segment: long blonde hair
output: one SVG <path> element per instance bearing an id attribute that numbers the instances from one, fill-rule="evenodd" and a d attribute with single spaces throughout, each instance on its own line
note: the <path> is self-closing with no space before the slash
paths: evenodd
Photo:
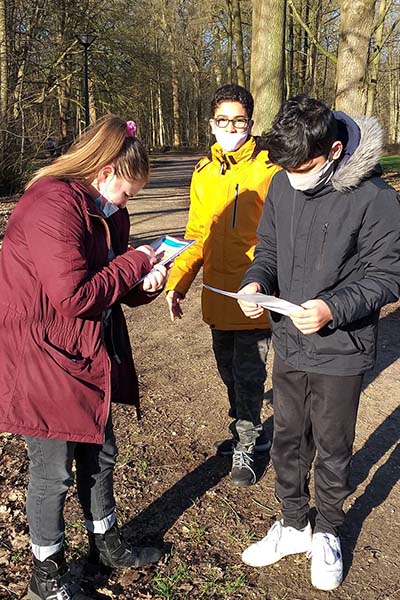
<path id="1" fill-rule="evenodd" d="M 35 173 L 26 186 L 26 190 L 41 178 L 46 177 L 54 177 L 65 181 L 76 180 L 92 182 L 101 168 L 109 164 L 114 164 L 116 175 L 128 180 L 148 180 L 149 174 L 149 162 L 146 150 L 137 138 L 128 134 L 126 121 L 114 115 L 110 114 L 98 120 L 93 127 L 82 135 L 71 147 L 67 152 L 56 159 L 50 164 L 41 168 Z"/>

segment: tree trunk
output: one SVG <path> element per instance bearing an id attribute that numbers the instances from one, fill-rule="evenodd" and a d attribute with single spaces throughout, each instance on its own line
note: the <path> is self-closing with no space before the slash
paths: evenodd
<path id="1" fill-rule="evenodd" d="M 399 115 L 400 111 L 399 100 L 399 86 L 400 60 L 394 52 L 393 47 L 390 47 L 388 58 L 389 74 L 389 124 L 388 131 L 389 143 L 398 143 L 400 138 L 399 125 Z"/>
<path id="2" fill-rule="evenodd" d="M 373 115 L 375 102 L 378 77 L 382 46 L 383 34 L 385 18 L 388 7 L 388 0 L 381 0 L 379 8 L 378 25 L 375 34 L 375 48 L 376 54 L 373 58 L 370 67 L 370 73 L 368 89 L 366 113 L 369 116 Z"/>
<path id="3" fill-rule="evenodd" d="M 246 86 L 246 82 L 244 62 L 243 43 L 242 25 L 241 21 L 240 0 L 232 0 L 233 26 L 233 36 L 235 44 L 236 54 L 237 76 L 238 84 L 244 87 Z"/>
<path id="4" fill-rule="evenodd" d="M 168 42 L 168 48 L 170 56 L 171 72 L 172 102 L 172 109 L 173 113 L 172 117 L 172 141 L 173 145 L 178 146 L 181 144 L 180 131 L 180 118 L 179 95 L 179 91 L 178 72 L 175 53 L 174 39 L 177 39 L 176 23 L 174 15 L 177 8 L 175 2 L 171 2 L 171 0 L 165 0 L 163 3 L 162 19 L 164 30 L 165 30 Z"/>
<path id="5" fill-rule="evenodd" d="M 360 115 L 365 114 L 366 106 L 366 85 L 365 76 L 367 69 L 370 42 L 373 29 L 375 0 L 340 0 L 341 11 L 336 79 L 336 109 L 344 111 L 354 115 Z"/>
<path id="6" fill-rule="evenodd" d="M 301 28 L 301 51 L 300 56 L 301 72 L 302 90 L 304 93 L 309 94 L 309 89 L 307 75 L 308 65 L 308 61 L 310 45 L 309 40 L 308 33 L 305 28 Z M 309 0 L 303 0 L 302 5 L 302 11 L 301 15 L 303 20 L 305 24 L 309 27 L 310 23 L 309 24 L 310 11 Z"/>
<path id="7" fill-rule="evenodd" d="M 307 65 L 306 86 L 307 92 L 310 96 L 314 96 L 316 94 L 315 85 L 317 74 L 317 46 L 310 41 L 307 53 Z M 321 3 L 314 0 L 310 7 L 309 22 L 314 38 L 319 42 L 321 21 Z"/>
<path id="8" fill-rule="evenodd" d="M 232 12 L 232 7 L 231 0 L 227 0 L 227 61 L 227 84 L 233 84 L 233 62 L 232 58 L 233 54 L 233 35 Z"/>
<path id="9" fill-rule="evenodd" d="M 151 150 L 152 148 L 153 150 L 157 143 L 156 140 L 156 124 L 157 116 L 155 110 L 154 102 L 153 89 L 152 83 L 150 83 L 150 132 L 151 146 Z"/>
<path id="10" fill-rule="evenodd" d="M 172 82 L 173 115 L 173 146 L 180 146 L 181 142 L 180 131 L 180 117 L 179 94 L 178 76 L 175 58 L 172 54 L 171 60 Z"/>
<path id="11" fill-rule="evenodd" d="M 253 0 L 252 33 L 251 90 L 255 100 L 254 125 L 254 133 L 259 134 L 268 129 L 283 100 L 284 86 L 284 47 L 285 25 L 285 0 Z"/>
<path id="12" fill-rule="evenodd" d="M 95 92 L 93 78 L 89 77 L 88 82 L 89 107 L 89 116 L 90 126 L 91 126 L 96 122 L 97 118 L 97 112 L 96 105 Z"/>
<path id="13" fill-rule="evenodd" d="M 158 119 L 159 125 L 159 145 L 164 147 L 165 143 L 165 128 L 163 115 L 161 95 L 161 86 L 160 82 L 158 83 L 157 96 Z"/>
<path id="14" fill-rule="evenodd" d="M 287 16 L 287 43 L 286 41 L 287 49 L 287 56 L 285 72 L 286 78 L 286 96 L 290 98 L 293 94 L 294 85 L 293 84 L 294 75 L 293 71 L 294 61 L 294 29 L 293 16 L 291 12 Z"/>
<path id="15" fill-rule="evenodd" d="M 8 100 L 8 80 L 7 47 L 6 11 L 5 8 L 5 0 L 0 0 L 0 115 L 3 121 L 6 119 Z"/>

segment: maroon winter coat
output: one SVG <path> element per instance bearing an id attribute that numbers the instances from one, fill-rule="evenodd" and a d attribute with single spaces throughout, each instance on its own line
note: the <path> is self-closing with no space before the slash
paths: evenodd
<path id="1" fill-rule="evenodd" d="M 102 443 L 111 400 L 133 404 L 138 403 L 138 387 L 125 320 L 119 302 L 132 306 L 147 302 L 156 295 L 129 289 L 150 267 L 148 255 L 128 248 L 129 218 L 127 209 L 122 209 L 105 221 L 84 185 L 77 182 L 69 183 L 46 177 L 32 186 L 20 199 L 9 221 L 0 255 L 0 430 L 33 436 L 83 442 Z M 110 336 L 111 327 L 107 327 L 108 353 L 104 336 L 103 311 L 112 306 L 112 341 Z M 108 263 L 107 258 L 111 242 L 116 257 Z"/>

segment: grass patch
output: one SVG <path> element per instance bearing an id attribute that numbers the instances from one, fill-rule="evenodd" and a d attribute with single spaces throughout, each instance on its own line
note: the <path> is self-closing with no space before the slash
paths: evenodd
<path id="1" fill-rule="evenodd" d="M 389 156 L 384 156 L 381 160 L 381 164 L 383 169 L 385 173 L 400 173 L 400 155 L 387 155 Z"/>
<path id="2" fill-rule="evenodd" d="M 182 564 L 177 567 L 175 571 L 169 574 L 158 571 L 152 581 L 153 590 L 157 595 L 157 597 L 167 600 L 179 600 L 182 598 L 181 585 L 190 580 L 190 574 L 187 565 Z"/>

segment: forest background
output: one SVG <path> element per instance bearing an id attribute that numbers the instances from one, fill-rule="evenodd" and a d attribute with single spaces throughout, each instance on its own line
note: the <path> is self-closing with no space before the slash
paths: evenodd
<path id="1" fill-rule="evenodd" d="M 332 107 L 353 114 L 376 115 L 386 128 L 388 150 L 397 152 L 400 139 L 400 53 L 399 44 L 400 0 L 135 0 L 0 0 L 0 192 L 9 193 L 19 190 L 40 159 L 53 152 L 62 152 L 85 127 L 84 42 L 87 51 L 89 123 L 109 111 L 138 121 L 140 137 L 150 150 L 175 148 L 203 150 L 210 142 L 208 122 L 210 99 L 218 85 L 235 82 L 250 88 L 256 100 L 255 133 L 260 134 L 268 128 L 283 98 L 300 93 L 306 93 L 326 100 Z"/>

